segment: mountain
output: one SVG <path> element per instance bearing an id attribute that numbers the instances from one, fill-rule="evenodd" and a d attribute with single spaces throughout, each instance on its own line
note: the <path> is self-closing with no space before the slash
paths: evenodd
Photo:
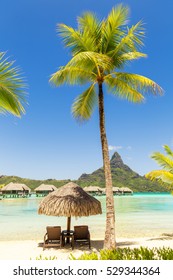
<path id="1" fill-rule="evenodd" d="M 162 185 L 158 183 L 150 181 L 143 176 L 141 176 L 125 164 L 124 164 L 120 155 L 116 151 L 112 157 L 110 163 L 111 163 L 111 167 L 113 183 L 113 187 L 128 187 L 135 192 L 167 192 L 171 190 L 167 185 Z M 71 181 L 72 180 L 58 180 L 54 179 L 40 180 L 33 180 L 19 177 L 15 176 L 6 176 L 2 175 L 0 178 L 0 187 L 12 182 L 24 183 L 33 190 L 41 184 L 52 184 L 59 187 Z M 105 183 L 104 174 L 103 168 L 99 168 L 99 169 L 90 174 L 82 174 L 78 180 L 74 181 L 82 187 L 92 185 L 97 185 L 95 186 L 105 187 Z"/>
<path id="2" fill-rule="evenodd" d="M 128 187 L 134 191 L 135 192 L 165 192 L 170 191 L 168 187 L 169 186 L 158 184 L 160 183 L 153 182 L 147 179 L 143 176 L 141 176 L 125 164 L 124 164 L 122 159 L 120 155 L 116 152 L 115 152 L 112 157 L 110 162 L 111 166 L 112 178 L 114 187 Z M 104 179 L 104 175 L 103 168 L 99 168 L 99 169 L 90 174 L 82 174 L 78 180 L 78 184 L 84 187 L 84 186 L 93 185 L 97 185 L 101 187 L 105 187 Z"/>

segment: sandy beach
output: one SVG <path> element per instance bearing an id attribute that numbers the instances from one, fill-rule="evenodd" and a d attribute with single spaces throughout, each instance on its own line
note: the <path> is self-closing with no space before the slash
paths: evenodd
<path id="1" fill-rule="evenodd" d="M 69 260 L 71 252 L 76 258 L 85 252 L 93 252 L 91 251 L 97 252 L 103 248 L 103 240 L 91 240 L 91 250 L 88 249 L 87 246 L 77 246 L 73 251 L 69 245 L 66 245 L 66 247 L 60 249 L 58 248 L 49 248 L 43 251 L 43 241 L 37 240 L 25 240 L 23 241 L 6 241 L 0 242 L 0 260 L 36 260 L 41 254 L 42 258 L 47 257 L 47 258 L 56 256 L 60 260 Z M 143 246 L 150 248 L 157 247 L 169 247 L 173 249 L 173 235 L 163 235 L 163 236 L 143 238 L 121 238 L 117 239 L 117 247 L 119 248 L 128 247 L 133 248 Z"/>

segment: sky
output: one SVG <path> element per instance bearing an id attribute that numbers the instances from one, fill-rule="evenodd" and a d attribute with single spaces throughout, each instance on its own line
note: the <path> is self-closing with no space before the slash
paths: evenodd
<path id="1" fill-rule="evenodd" d="M 120 154 L 125 164 L 141 175 L 158 168 L 157 163 L 149 157 L 155 151 L 163 152 L 163 145 L 166 144 L 173 148 L 173 132 L 171 123 L 173 119 L 173 91 L 172 60 L 173 38 L 172 34 L 173 22 L 172 9 L 173 11 L 173 0 L 140 0 L 121 1 L 105 0 L 65 0 L 61 1 L 53 0 L 1 0 L 0 31 L 0 51 L 7 52 L 6 56 L 15 61 L 15 65 L 20 67 L 28 85 L 28 91 L 26 113 L 20 119 L 9 114 L 0 116 L 0 175 L 13 175 L 33 179 L 78 179 L 82 173 L 91 173 L 102 166 L 102 158 L 97 107 L 92 117 L 87 123 L 80 125 L 73 117 L 71 113 L 71 106 L 76 96 L 82 92 L 82 88 L 75 86 L 63 86 L 56 88 L 51 86 L 49 82 L 50 76 L 61 66 L 66 64 L 70 58 L 69 51 L 65 49 L 61 40 L 57 35 L 56 28 L 57 23 L 63 23 L 75 27 L 77 17 L 86 11 L 93 11 L 101 18 L 105 18 L 113 6 L 122 3 L 130 7 L 130 20 L 128 24 L 130 26 L 142 19 L 146 29 L 145 46 L 141 50 L 149 56 L 129 64 L 128 72 L 140 74 L 150 78 L 159 84 L 164 90 L 164 95 L 156 97 L 147 94 L 144 104 L 134 104 L 125 100 L 119 99 L 105 92 L 105 107 L 106 127 L 110 156 L 116 151 Z"/>

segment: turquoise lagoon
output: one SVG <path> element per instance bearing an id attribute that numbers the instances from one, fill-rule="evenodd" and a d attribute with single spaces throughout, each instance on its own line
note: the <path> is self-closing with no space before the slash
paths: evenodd
<path id="1" fill-rule="evenodd" d="M 116 215 L 116 236 L 125 238 L 142 237 L 152 237 L 159 236 L 163 234 L 173 234 L 173 196 L 170 194 L 135 194 L 132 196 L 114 196 Z M 47 225 L 61 225 L 62 229 L 66 228 L 66 217 L 55 217 L 42 215 L 38 215 L 37 212 L 39 204 L 42 198 L 39 198 L 32 195 L 30 198 L 13 198 L 0 200 L 0 241 L 9 240 L 42 240 L 45 233 L 45 229 Z M 72 220 L 72 229 L 74 225 L 86 224 L 89 226 L 92 238 L 99 239 L 104 237 L 106 216 L 105 211 L 105 196 L 98 196 L 97 199 L 101 200 L 103 214 L 94 216 L 77 218 L 73 217 Z"/>

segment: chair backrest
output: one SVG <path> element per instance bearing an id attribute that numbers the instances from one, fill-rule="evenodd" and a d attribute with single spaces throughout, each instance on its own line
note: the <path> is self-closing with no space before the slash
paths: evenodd
<path id="1" fill-rule="evenodd" d="M 84 225 L 80 226 L 74 226 L 74 238 L 77 239 L 84 239 L 88 237 L 89 229 L 88 231 L 88 226 Z"/>
<path id="2" fill-rule="evenodd" d="M 46 229 L 47 229 L 48 239 L 51 240 L 56 240 L 60 239 L 61 233 L 61 227 L 59 226 L 47 226 Z"/>

